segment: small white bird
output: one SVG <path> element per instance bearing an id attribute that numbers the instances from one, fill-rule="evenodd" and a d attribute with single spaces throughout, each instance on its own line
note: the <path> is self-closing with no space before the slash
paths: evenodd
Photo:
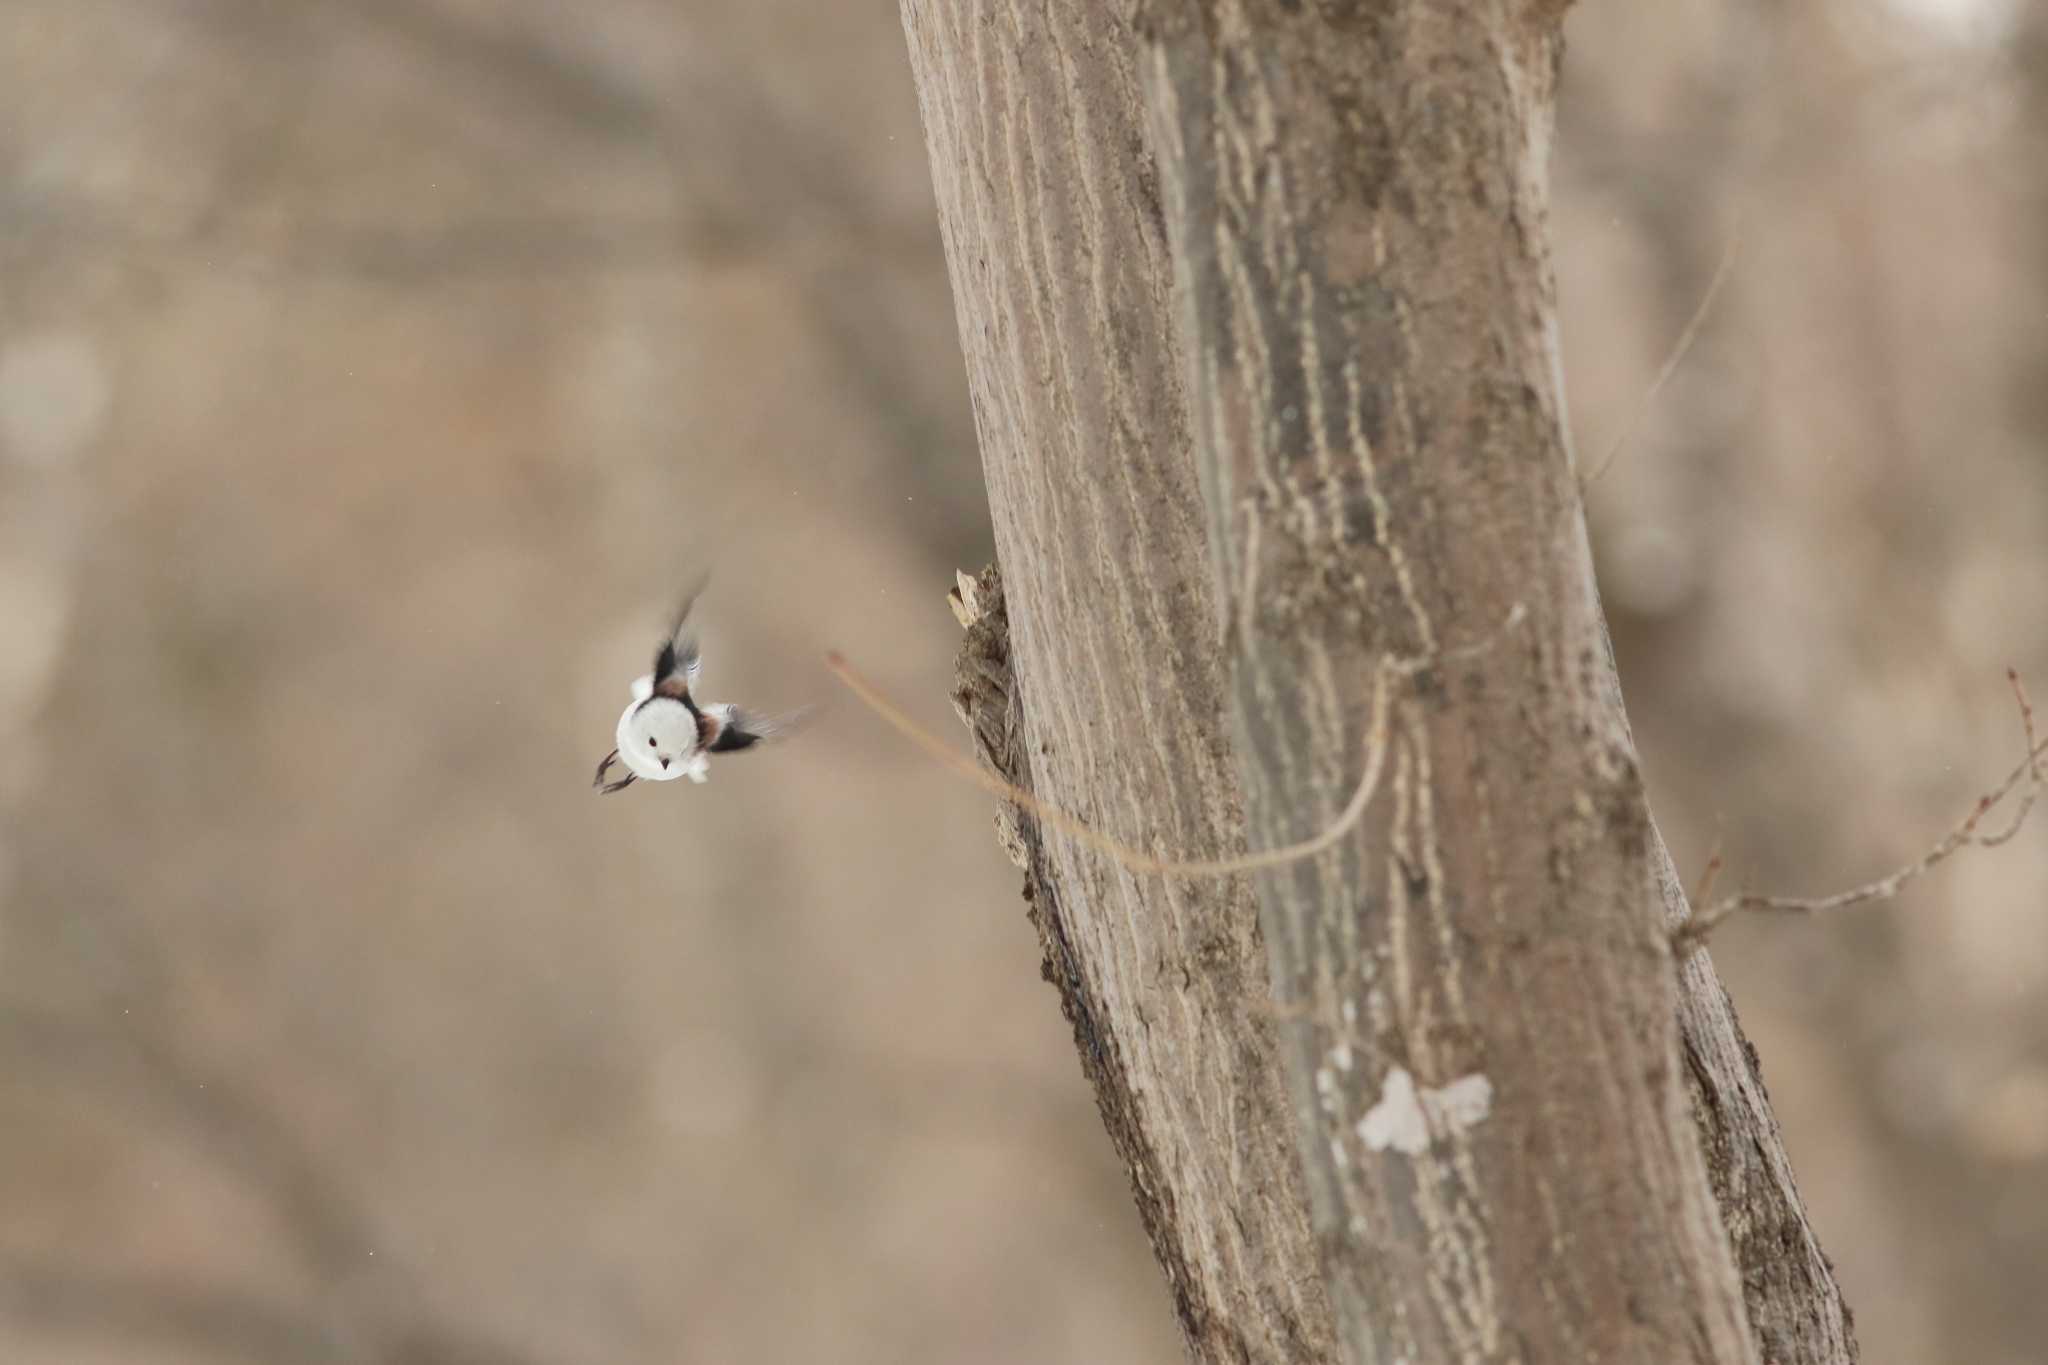
<path id="1" fill-rule="evenodd" d="M 616 729 L 617 747 L 606 756 L 597 769 L 594 784 L 601 793 L 617 792 L 640 778 L 659 782 L 687 776 L 699 784 L 707 780 L 710 754 L 739 751 L 789 732 L 797 717 L 771 718 L 755 716 L 731 704 L 699 704 L 691 693 L 700 671 L 701 659 L 697 640 L 685 630 L 688 614 L 704 584 L 700 581 L 685 597 L 674 624 L 657 651 L 653 672 L 632 682 L 631 701 L 621 716 Z M 605 777 L 615 762 L 624 764 L 628 775 L 608 783 Z"/>

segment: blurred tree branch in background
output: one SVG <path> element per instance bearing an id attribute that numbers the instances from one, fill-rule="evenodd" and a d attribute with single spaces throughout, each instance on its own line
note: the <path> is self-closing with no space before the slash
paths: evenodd
<path id="1" fill-rule="evenodd" d="M 20 1325 L 77 1337 L 131 1341 L 143 1349 L 203 1352 L 208 1359 L 260 1362 L 385 1362 L 389 1365 L 522 1365 L 529 1357 L 428 1322 L 409 1322 L 372 1331 L 360 1322 L 336 1322 L 315 1309 L 186 1281 L 32 1262 L 0 1256 L 0 1312 Z"/>

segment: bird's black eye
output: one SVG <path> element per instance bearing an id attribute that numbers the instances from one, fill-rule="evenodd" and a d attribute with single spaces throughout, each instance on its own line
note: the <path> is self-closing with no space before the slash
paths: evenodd
<path id="1" fill-rule="evenodd" d="M 650 747 L 656 747 L 657 741 L 655 737 L 649 736 L 648 743 Z"/>

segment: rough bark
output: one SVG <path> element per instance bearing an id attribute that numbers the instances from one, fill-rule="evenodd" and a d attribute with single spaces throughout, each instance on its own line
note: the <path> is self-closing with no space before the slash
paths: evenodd
<path id="1" fill-rule="evenodd" d="M 1213 902 L 1184 904 L 1185 922 L 1098 922 L 1088 911 L 1113 904 L 1098 889 L 1070 881 L 1034 822 L 1007 807 L 997 817 L 999 843 L 1025 874 L 1024 897 L 1043 952 L 1042 976 L 1055 986 L 1112 1143 L 1130 1171 L 1140 1218 L 1164 1271 L 1184 1336 L 1198 1360 L 1331 1360 L 1334 1345 L 1294 1163 L 1271 1019 L 1264 1009 L 1255 909 L 1242 887 L 1212 888 Z M 966 593 L 961 616 L 967 627 L 953 698 L 984 765 L 1015 784 L 1046 789 L 1032 778 L 1051 758 L 1041 723 L 1027 724 L 1023 694 L 1012 666 L 1010 626 L 1000 573 L 992 565 Z M 1099 978 L 1106 968 L 1130 975 L 1135 985 L 1121 989 Z M 1139 1013 L 1119 1016 L 1109 1001 L 1126 993 Z M 1102 762 L 1135 757 L 1113 749 L 1096 754 Z M 1187 1082 L 1199 1087 L 1182 1095 L 1160 1088 Z M 1106 961 L 1090 943 L 1108 945 L 1119 955 Z"/>
<path id="2" fill-rule="evenodd" d="M 1166 856 L 1208 856 L 1243 844 L 1237 739 L 1254 844 L 1300 839 L 1332 818 L 1359 778 L 1378 680 L 1389 679 L 1386 780 L 1353 841 L 1260 885 L 1139 879 L 1025 819 L 1008 822 L 1054 981 L 1197 1360 L 1853 1360 L 1844 1311 L 1799 1203 L 1759 1081 L 1704 953 L 1674 973 L 1660 925 L 1685 907 L 1645 807 L 1598 613 L 1562 418 L 1543 210 L 1557 9 L 1479 3 L 1152 5 L 1133 22 L 1083 0 L 903 0 L 1004 573 L 970 635 L 960 698 L 987 762 L 1124 841 Z"/>
<path id="3" fill-rule="evenodd" d="M 1042 796 L 1135 843 L 1168 851 L 1226 848 L 1243 838 L 1199 500 L 1170 315 L 1171 281 L 1128 32 L 1083 0 L 1057 7 L 912 3 L 903 8 L 929 141 L 1008 602 L 1007 636 L 1021 716 L 1012 775 Z M 1125 873 L 1062 837 L 1032 841 L 1030 893 L 1061 999 L 1193 1352 L 1204 1361 L 1333 1359 L 1332 1330 L 1298 1170 L 1252 889 L 1243 881 L 1163 884 Z"/>

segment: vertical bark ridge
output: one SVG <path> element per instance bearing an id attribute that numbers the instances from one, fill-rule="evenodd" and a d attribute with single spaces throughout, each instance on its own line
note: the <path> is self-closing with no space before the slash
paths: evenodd
<path id="1" fill-rule="evenodd" d="M 1171 852 L 1217 852 L 1241 845 L 1243 816 L 1223 719 L 1225 684 L 1172 328 L 1170 285 L 1128 34 L 1091 3 L 960 5 L 912 1 L 904 6 L 1005 578 L 1008 663 L 1020 698 L 1010 778 L 1131 843 Z M 1058 835 L 1018 822 L 1030 896 L 1051 971 L 1172 1291 L 1192 1353 L 1203 1361 L 1336 1359 L 1330 1320 L 1297 1167 L 1253 893 L 1245 882 L 1170 884 L 1132 877 Z"/>
<path id="2" fill-rule="evenodd" d="M 1267 894 L 1313 904 L 1322 887 L 1352 887 L 1353 914 L 1273 917 L 1272 951 L 1285 1000 L 1266 1000 L 1266 954 L 1247 887 L 1143 884 L 1006 815 L 1056 987 L 1198 1360 L 1337 1359 L 1325 1264 L 1346 1312 L 1378 1317 L 1349 1354 L 1389 1360 L 1384 1346 L 1441 1341 L 1448 1359 L 1633 1359 L 1552 1314 L 1542 1351 L 1513 1315 L 1530 1284 L 1558 1301 L 1592 1306 L 1612 1278 L 1602 1248 L 1612 1228 L 1593 1214 L 1663 1202 L 1682 1236 L 1719 1236 L 1683 1187 L 1685 1094 L 1740 1269 L 1761 1359 L 1786 1365 L 1847 1365 L 1855 1351 L 1833 1276 L 1811 1235 L 1751 1056 L 1703 952 L 1677 978 L 1686 1091 L 1671 1084 L 1670 997 L 1659 1008 L 1632 986 L 1631 954 L 1663 960 L 1643 911 L 1686 912 L 1643 805 L 1605 636 L 1583 643 L 1598 619 L 1575 492 L 1556 475 L 1564 444 L 1542 178 L 1558 6 L 1145 3 L 1123 8 L 1074 0 L 903 0 L 1002 563 L 1010 572 L 1000 667 L 1003 759 L 992 766 L 1093 823 L 1164 854 L 1201 855 L 1230 849 L 1244 837 L 1229 719 L 1232 697 L 1255 721 L 1258 841 L 1300 838 L 1333 814 L 1351 790 L 1363 744 L 1359 661 L 1438 648 L 1454 652 L 1406 680 L 1373 832 L 1313 862 L 1275 874 Z M 1501 1043 L 1577 1067 L 1572 1087 L 1552 1093 L 1536 1075 L 1491 1098 L 1535 1110 L 1542 1128 L 1519 1154 L 1499 1151 L 1498 1125 L 1427 1148 L 1428 1187 L 1397 1163 L 1364 1203 L 1341 1177 L 1363 1157 L 1356 1123 L 1335 1144 L 1313 1143 L 1305 1185 L 1288 1129 L 1332 1137 L 1328 1104 L 1387 1117 L 1383 1088 L 1368 1094 L 1367 1047 L 1418 1040 L 1403 1073 L 1428 1090 Z M 1530 1179 L 1517 1203 L 1474 1202 L 1516 1155 L 1526 1172 L 1570 1159 L 1584 1110 L 1634 1106 L 1644 1147 L 1669 1146 L 1670 1161 L 1588 1193 Z M 1634 1001 L 1636 1038 L 1555 1030 L 1527 1002 L 1485 995 L 1509 963 Z M 1326 54 L 1289 49 L 1291 81 L 1242 62 L 1197 64 L 1206 79 L 1184 90 L 1187 54 L 1198 44 L 1243 43 L 1255 21 L 1324 24 Z M 1367 61 L 1306 131 L 1340 152 L 1317 175 L 1264 181 L 1325 73 L 1314 58 Z M 1433 225 L 1442 237 L 1457 196 L 1420 193 L 1434 167 L 1462 168 L 1473 210 L 1497 215 L 1492 250 L 1432 264 Z M 1464 573 L 1497 533 L 1515 543 L 1480 577 L 1488 594 L 1506 586 L 1547 608 L 1483 654 L 1457 653 L 1498 623 Z M 1183 356 L 1175 337 L 1172 269 L 1186 290 L 1228 252 L 1237 280 L 1202 306 L 1217 327 Z M 1725 1343 L 1725 1268 L 1646 1260 L 1651 1278 L 1701 1272 L 1699 1341 Z M 1538 797 L 1550 811 L 1551 856 L 1533 898 L 1507 845 Z M 1279 231 L 1277 189 L 1329 210 L 1308 239 Z M 1619 926 L 1613 939 L 1552 929 L 1582 895 Z M 1339 613 L 1341 647 L 1265 654 Z M 1188 101 L 1250 102 L 1220 134 L 1190 116 Z M 1232 207 L 1168 253 L 1227 176 Z M 1432 24 L 1475 23 L 1471 52 L 1440 52 Z M 1476 743 L 1451 716 L 1469 707 L 1514 743 Z M 1506 311 L 1467 315 L 1470 299 L 1512 299 Z M 1510 1230 L 1528 1243 L 1519 1262 L 1500 1260 Z M 1299 1082 L 1290 1096 L 1275 1065 L 1284 1050 Z M 1631 1322 L 1637 1299 L 1604 1305 Z"/>
<path id="3" fill-rule="evenodd" d="M 1546 171 L 1555 40 L 1509 5 L 1416 0 L 1367 8 L 1225 1 L 1153 8 L 1148 81 L 1185 342 L 1207 405 L 1195 433 L 1233 617 L 1237 712 L 1255 843 L 1280 845 L 1335 817 L 1369 742 L 1390 745 L 1390 782 L 1352 849 L 1263 879 L 1273 983 L 1289 1032 L 1305 1172 L 1340 1336 L 1353 1360 L 1645 1359 L 1732 1362 L 1757 1359 L 1679 1076 L 1675 983 L 1652 886 L 1649 819 L 1624 726 L 1602 701 L 1602 632 L 1557 383 L 1547 236 Z M 1369 736 L 1370 697 L 1394 660 L 1403 679 L 1391 727 Z"/>

